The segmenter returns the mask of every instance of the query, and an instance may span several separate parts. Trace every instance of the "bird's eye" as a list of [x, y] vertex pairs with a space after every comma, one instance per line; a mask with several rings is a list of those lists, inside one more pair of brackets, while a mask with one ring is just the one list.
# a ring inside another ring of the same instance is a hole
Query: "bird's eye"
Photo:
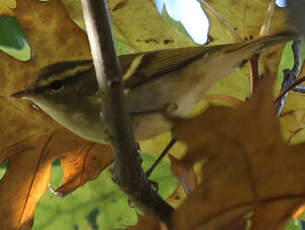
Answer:
[[63, 86], [61, 81], [55, 80], [57, 81], [52, 82], [50, 86], [50, 88], [54, 90], [58, 90], [62, 88]]

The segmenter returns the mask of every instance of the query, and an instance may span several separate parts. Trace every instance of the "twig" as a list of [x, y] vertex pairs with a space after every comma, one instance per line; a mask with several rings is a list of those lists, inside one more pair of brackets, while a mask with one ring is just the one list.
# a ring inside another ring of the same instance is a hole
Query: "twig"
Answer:
[[146, 176], [149, 177], [150, 177], [151, 174], [155, 168], [166, 155], [168, 152], [173, 146], [177, 141], [177, 140], [174, 136], [169, 143], [159, 156], [157, 159], [149, 169], [146, 173]]
[[86, 25], [99, 87], [102, 93], [103, 99], [103, 108], [101, 117], [105, 122], [114, 153], [114, 172], [113, 179], [135, 204], [146, 212], [157, 216], [169, 225], [170, 225], [173, 208], [168, 205], [151, 187], [149, 182], [141, 166], [141, 160], [134, 137], [127, 112], [125, 108], [124, 101], [122, 78], [114, 46], [111, 28], [110, 18], [107, 6], [106, 0], [82, 0], [83, 11]]
[[[294, 56], [294, 65], [292, 69], [286, 69], [282, 72], [284, 72], [284, 77], [281, 90], [281, 94], [277, 97], [276, 102], [276, 109], [277, 117], [279, 117], [286, 100], [288, 93], [289, 90], [293, 89], [295, 86], [292, 88], [291, 87], [294, 83], [300, 70], [300, 44], [300, 40], [294, 40], [292, 47], [292, 49]], [[289, 89], [287, 92], [286, 89]]]

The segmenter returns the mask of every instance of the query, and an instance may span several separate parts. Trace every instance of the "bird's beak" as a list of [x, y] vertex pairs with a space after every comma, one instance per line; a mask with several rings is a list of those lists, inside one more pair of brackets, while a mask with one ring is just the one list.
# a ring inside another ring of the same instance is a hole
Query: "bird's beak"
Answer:
[[29, 89], [27, 89], [11, 94], [10, 97], [17, 98], [29, 97], [30, 96], [34, 94], [33, 90]]

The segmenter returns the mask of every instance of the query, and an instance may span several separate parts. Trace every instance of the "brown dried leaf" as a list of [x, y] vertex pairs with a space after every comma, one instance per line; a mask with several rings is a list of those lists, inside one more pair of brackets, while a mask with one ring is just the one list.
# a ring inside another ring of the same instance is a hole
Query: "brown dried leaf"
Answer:
[[[79, 153], [84, 147], [92, 144], [63, 129], [46, 115], [33, 107], [31, 103], [23, 100], [14, 100], [10, 98], [11, 94], [23, 88], [39, 69], [48, 64], [65, 60], [85, 59], [90, 57], [87, 36], [70, 20], [61, 3], [57, 0], [42, 2], [31, 0], [19, 0], [14, 13], [25, 30], [28, 40], [31, 45], [33, 56], [32, 60], [27, 62], [20, 62], [0, 52], [0, 127], [1, 134], [0, 143], [1, 147], [0, 154], [0, 161], [9, 160], [9, 165], [0, 186], [1, 203], [6, 205], [0, 205], [0, 229], [31, 229], [36, 205], [39, 200], [46, 190], [49, 180], [52, 162], [56, 159], [67, 155], [71, 159], [73, 155]], [[103, 168], [107, 166], [111, 160], [111, 151], [104, 152], [106, 147], [100, 145], [95, 145], [92, 151], [87, 152], [87, 158], [77, 170], [72, 167], [68, 169], [68, 165], [64, 163], [66, 175], [81, 179], [78, 183], [65, 177], [63, 189], [65, 194], [69, 193], [87, 181], [97, 176]], [[77, 175], [73, 175], [73, 173], [84, 172]], [[91, 158], [95, 156], [95, 161]]]
[[144, 230], [142, 229], [149, 230], [168, 230], [168, 229], [164, 223], [163, 223], [155, 217], [149, 216], [139, 216], [137, 225], [133, 226], [128, 228], [128, 230]]
[[69, 154], [65, 154], [65, 156], [61, 158], [61, 165], [64, 174], [64, 178], [62, 184], [55, 192], [59, 195], [64, 196], [70, 193], [90, 180], [94, 180], [113, 160], [112, 155], [112, 150], [110, 145], [106, 145], [91, 143], [86, 144], [77, 152], [72, 152]]
[[237, 109], [231, 109], [212, 106], [203, 114], [193, 119], [178, 122], [176, 128], [177, 137], [188, 144], [188, 155], [183, 159], [185, 164], [189, 165], [203, 158], [208, 159], [203, 171], [203, 183], [193, 192], [182, 206], [177, 211], [174, 217], [175, 229], [191, 230], [198, 229], [212, 230], [229, 229], [239, 229], [245, 226], [246, 221], [243, 217], [254, 210], [251, 229], [266, 229], [277, 230], [282, 229], [287, 221], [305, 200], [305, 187], [303, 182], [305, 178], [304, 168], [305, 156], [304, 151], [305, 145], [289, 146], [284, 143], [281, 136], [279, 123], [276, 119], [273, 102], [272, 91], [272, 80], [269, 74], [266, 81], [260, 82], [261, 86], [251, 100]]
[[0, 159], [2, 161], [9, 158], [12, 154], [16, 153], [12, 150], [23, 148], [27, 148], [27, 143], [31, 139], [46, 133], [50, 133], [59, 127], [56, 123], [43, 113], [33, 108], [32, 104], [23, 100], [15, 100], [10, 98], [11, 94], [21, 89], [26, 85], [30, 78], [34, 76], [37, 71], [45, 65], [59, 61], [84, 58], [89, 57], [89, 48], [86, 36], [75, 24], [71, 22], [60, 2], [55, 0], [50, 2], [26, 1], [20, 0], [14, 13], [24, 28], [28, 39], [33, 51], [33, 57], [31, 61], [25, 62], [21, 62], [14, 59], [1, 52], [0, 55], [0, 74], [1, 78], [0, 91], [0, 121], [1, 133], [0, 144], [1, 146]]
[[[33, 222], [33, 217], [36, 204], [44, 193], [49, 180], [51, 169], [51, 163], [58, 157], [60, 157], [70, 151], [75, 152], [83, 145], [88, 143], [73, 135], [68, 131], [63, 129], [55, 132], [51, 135], [44, 135], [32, 140], [28, 143], [31, 147], [18, 154], [10, 158], [9, 165], [4, 178], [1, 182], [0, 190], [1, 198], [6, 202], [6, 206], [0, 206], [1, 210], [1, 220], [6, 219], [6, 221], [1, 221], [1, 229], [14, 229], [22, 226], [26, 229], [30, 229], [30, 226], [24, 226], [24, 223], [29, 224]], [[8, 215], [11, 218], [3, 218]]]
[[46, 153], [44, 149], [44, 142], [48, 142], [49, 136], [44, 136], [32, 141], [33, 144], [32, 149], [26, 150], [10, 158], [9, 164], [5, 175], [0, 184], [0, 201], [2, 205], [0, 205], [0, 229], [31, 229], [33, 222], [33, 218], [35, 210], [35, 206], [46, 190], [49, 181], [51, 170], [51, 166], [50, 162], [43, 162], [43, 158], [45, 157]]
[[[86, 157], [81, 163], [83, 165], [73, 165], [68, 168], [64, 165], [64, 183], [61, 187], [61, 192], [65, 195], [71, 192], [82, 185], [89, 180], [94, 179], [104, 168], [108, 166], [112, 159], [112, 154], [108, 151], [110, 147], [104, 145], [94, 144], [74, 135], [65, 129], [60, 129], [55, 131], [52, 135], [46, 134], [35, 139], [28, 143], [32, 147], [10, 158], [9, 162], [9, 166], [3, 179], [0, 185], [0, 200], [7, 205], [0, 205], [0, 229], [17, 229], [22, 226], [26, 229], [30, 229], [33, 222], [35, 208], [37, 203], [44, 193], [49, 182], [52, 162], [57, 158], [61, 158], [65, 156], [69, 159], [77, 157], [77, 152]], [[88, 146], [93, 147], [82, 153]], [[24, 226], [25, 222], [29, 225]]]
[[183, 165], [181, 161], [173, 156], [169, 155], [169, 158], [171, 162], [171, 168], [173, 173], [177, 178], [182, 186], [183, 186], [185, 194], [188, 195], [193, 191], [197, 185], [197, 177], [193, 169], [193, 165], [189, 166], [190, 165]]
[[175, 192], [170, 196], [166, 199], [166, 203], [167, 201], [173, 208], [177, 208], [177, 207], [181, 206], [181, 205], [185, 199], [186, 198], [186, 194], [185, 194], [183, 186], [180, 184], [177, 188]]

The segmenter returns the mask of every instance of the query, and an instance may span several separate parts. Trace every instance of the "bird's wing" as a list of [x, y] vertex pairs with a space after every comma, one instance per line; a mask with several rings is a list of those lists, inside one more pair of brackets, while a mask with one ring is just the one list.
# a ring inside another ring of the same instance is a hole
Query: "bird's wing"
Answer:
[[146, 81], [159, 75], [164, 75], [164, 74], [175, 70], [181, 66], [185, 65], [191, 62], [195, 59], [200, 58], [206, 54], [210, 51], [220, 48], [222, 46], [215, 46], [211, 47], [203, 46], [198, 46], [196, 47], [191, 47], [172, 49], [155, 51], [146, 53], [141, 53], [126, 55], [119, 56], [120, 63], [123, 75], [125, 74], [131, 66], [136, 57], [143, 55], [141, 62], [137, 67], [132, 75], [125, 83], [125, 87], [132, 88]]
[[[125, 74], [132, 65], [137, 56], [143, 55], [138, 66], [133, 70], [130, 78], [125, 83], [125, 88], [133, 88], [154, 78], [176, 70], [180, 67], [185, 66], [193, 61], [203, 57], [215, 54], [219, 50], [225, 47], [227, 48], [227, 52], [234, 52], [237, 50], [247, 49], [253, 53], [257, 53], [265, 48], [284, 41], [292, 40], [296, 35], [296, 31], [287, 31], [262, 38], [236, 43], [223, 45], [190, 47], [171, 49], [125, 55], [119, 56], [122, 73]], [[249, 57], [246, 54], [245, 57]]]
[[[175, 115], [184, 116], [189, 113], [192, 108], [204, 95], [208, 89], [218, 81], [226, 76], [236, 68], [245, 59], [260, 52], [264, 49], [280, 43], [288, 41], [295, 38], [295, 34], [283, 33], [238, 43], [219, 46], [207, 47], [203, 47], [198, 50], [192, 48], [193, 54], [197, 51], [197, 55], [189, 56], [189, 58], [179, 63], [171, 63], [172, 70], [166, 70], [164, 64], [162, 69], [158, 72], [154, 69], [156, 77], [150, 76], [153, 79], [137, 85], [130, 90], [126, 92], [126, 101], [128, 105], [129, 112], [133, 113], [158, 112], [167, 111], [170, 105], [169, 109], [176, 107], [174, 111]], [[183, 56], [183, 50], [180, 51]], [[185, 51], [189, 49], [187, 47]]]

